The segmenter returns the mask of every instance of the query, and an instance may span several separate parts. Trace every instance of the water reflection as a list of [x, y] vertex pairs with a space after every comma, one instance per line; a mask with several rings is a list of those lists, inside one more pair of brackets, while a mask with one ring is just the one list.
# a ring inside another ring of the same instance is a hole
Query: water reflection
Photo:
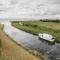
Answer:
[[[54, 44], [56, 45], [50, 45], [45, 41], [40, 40], [39, 41], [38, 36], [33, 35], [29, 33], [27, 33], [21, 30], [17, 29], [14, 27], [12, 27], [10, 22], [3, 22], [4, 26], [4, 30], [6, 33], [7, 34], [12, 38], [18, 43], [22, 43], [22, 45], [24, 45], [26, 47], [30, 48], [39, 52], [49, 58], [49, 60], [56, 60], [60, 59], [57, 57], [60, 57], [60, 44], [56, 43]], [[59, 59], [57, 59], [57, 58], [58, 58]]]

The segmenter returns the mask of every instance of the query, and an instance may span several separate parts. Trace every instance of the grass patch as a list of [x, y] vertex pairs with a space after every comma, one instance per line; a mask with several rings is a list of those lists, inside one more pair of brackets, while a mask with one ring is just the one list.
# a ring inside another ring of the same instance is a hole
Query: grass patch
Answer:
[[0, 55], [0, 60], [12, 60], [12, 58], [8, 56], [6, 56], [3, 52], [1, 56]]
[[12, 59], [4, 54], [2, 50], [2, 40], [0, 38], [0, 60], [12, 60]]
[[[31, 33], [35, 35], [38, 35], [38, 33], [46, 33], [50, 34], [54, 36], [56, 40], [56, 42], [59, 42], [60, 44], [60, 30], [59, 26], [60, 28], [60, 23], [54, 22], [49, 22], [37, 21], [24, 21], [26, 22], [12, 22], [12, 25], [19, 29], [20, 29], [27, 32]], [[23, 24], [21, 25], [20, 23], [21, 23]]]

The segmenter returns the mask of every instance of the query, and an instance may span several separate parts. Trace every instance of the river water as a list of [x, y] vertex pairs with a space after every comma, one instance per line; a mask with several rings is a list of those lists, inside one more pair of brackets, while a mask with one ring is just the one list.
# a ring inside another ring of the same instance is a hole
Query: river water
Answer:
[[3, 22], [4, 26], [4, 30], [6, 34], [7, 34], [12, 38], [14, 38], [12, 39], [18, 43], [18, 44], [22, 43], [23, 46], [37, 51], [48, 58], [48, 60], [59, 60], [60, 58], [60, 44], [56, 43], [53, 45], [49, 45], [47, 42], [39, 40], [38, 38], [39, 37], [31, 34], [18, 29], [10, 25], [12, 24], [8, 21], [6, 22], [7, 21]]

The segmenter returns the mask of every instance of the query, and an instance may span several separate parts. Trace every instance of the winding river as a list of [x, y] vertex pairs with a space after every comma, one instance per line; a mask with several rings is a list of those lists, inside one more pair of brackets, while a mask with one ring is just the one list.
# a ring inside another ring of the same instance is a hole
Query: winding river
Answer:
[[60, 58], [60, 44], [56, 43], [54, 45], [50, 45], [46, 42], [42, 41], [37, 38], [39, 37], [31, 34], [18, 29], [10, 25], [12, 24], [8, 21], [6, 22], [7, 21], [3, 22], [4, 26], [4, 30], [6, 34], [7, 34], [15, 41], [19, 44], [22, 43], [23, 46], [37, 51], [43, 55], [49, 58], [47, 59], [50, 60], [59, 60]]

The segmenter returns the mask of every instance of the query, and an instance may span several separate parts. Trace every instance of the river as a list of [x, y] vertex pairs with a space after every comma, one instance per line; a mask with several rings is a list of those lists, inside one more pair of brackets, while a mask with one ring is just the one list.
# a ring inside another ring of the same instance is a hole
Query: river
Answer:
[[4, 30], [6, 34], [7, 34], [15, 41], [19, 44], [21, 43], [23, 46], [37, 51], [48, 58], [48, 60], [59, 60], [60, 58], [60, 44], [56, 43], [53, 45], [49, 45], [47, 42], [39, 40], [38, 38], [39, 37], [31, 34], [18, 29], [10, 25], [12, 24], [8, 21], [6, 23], [6, 21], [1, 23], [5, 24], [4, 25]]

